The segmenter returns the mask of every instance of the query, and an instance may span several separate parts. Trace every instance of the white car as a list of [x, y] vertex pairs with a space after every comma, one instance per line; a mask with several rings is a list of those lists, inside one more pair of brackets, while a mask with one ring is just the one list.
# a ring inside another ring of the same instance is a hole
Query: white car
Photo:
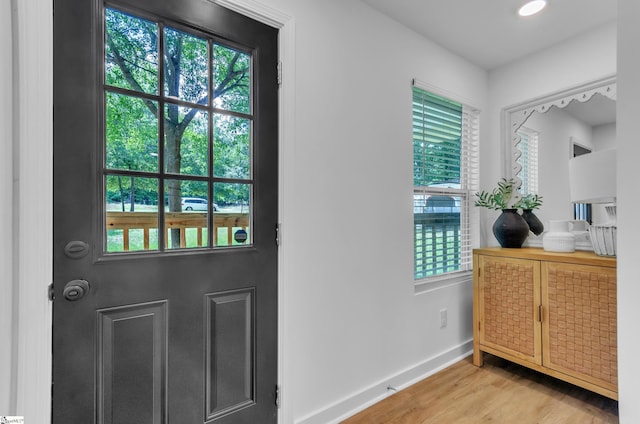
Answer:
[[[207, 199], [202, 198], [190, 197], [183, 197], [181, 201], [181, 209], [184, 211], [208, 211], [207, 205], [208, 203]], [[217, 211], [219, 209], [215, 203], [212, 203], [212, 207], [213, 211]]]

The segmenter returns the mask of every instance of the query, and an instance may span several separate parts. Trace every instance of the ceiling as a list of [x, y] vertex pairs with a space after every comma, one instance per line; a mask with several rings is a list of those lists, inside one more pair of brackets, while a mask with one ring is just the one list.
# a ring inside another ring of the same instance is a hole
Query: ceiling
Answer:
[[490, 70], [583, 33], [604, 25], [617, 19], [617, 0], [549, 0], [546, 8], [540, 14], [523, 19], [517, 15], [517, 10], [524, 0], [361, 0], [369, 5], [442, 46], [485, 69]]
[[593, 127], [596, 126], [614, 123], [616, 122], [616, 102], [600, 94], [596, 94], [587, 102], [581, 103], [575, 100], [574, 100], [562, 110], [565, 111], [577, 119]]

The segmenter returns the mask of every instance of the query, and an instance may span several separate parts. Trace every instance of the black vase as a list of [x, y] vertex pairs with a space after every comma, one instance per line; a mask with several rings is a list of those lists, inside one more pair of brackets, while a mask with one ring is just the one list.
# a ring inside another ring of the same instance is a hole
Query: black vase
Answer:
[[544, 231], [544, 227], [542, 223], [539, 219], [533, 212], [531, 209], [523, 209], [522, 216], [529, 226], [530, 230], [536, 235], [540, 235]]
[[493, 232], [501, 247], [508, 248], [520, 248], [528, 236], [529, 234], [529, 226], [520, 214], [517, 213], [517, 209], [503, 209], [501, 214], [496, 220], [492, 228]]

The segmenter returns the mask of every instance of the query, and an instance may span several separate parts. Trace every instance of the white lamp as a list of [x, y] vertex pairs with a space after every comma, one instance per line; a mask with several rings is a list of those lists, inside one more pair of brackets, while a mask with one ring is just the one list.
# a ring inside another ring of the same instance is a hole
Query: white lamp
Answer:
[[616, 222], [616, 149], [608, 149], [590, 153], [569, 159], [570, 195], [572, 203], [611, 204], [605, 207], [609, 218], [608, 222], [591, 225], [589, 229], [592, 245], [596, 254], [604, 256], [616, 256], [616, 248], [617, 231]]

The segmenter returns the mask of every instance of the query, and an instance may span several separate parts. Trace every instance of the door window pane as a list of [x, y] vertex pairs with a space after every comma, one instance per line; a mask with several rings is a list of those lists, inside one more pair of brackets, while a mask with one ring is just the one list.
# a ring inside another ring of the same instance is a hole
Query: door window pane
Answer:
[[106, 104], [106, 123], [105, 127], [106, 151], [106, 168], [111, 169], [146, 171], [158, 171], [158, 124], [154, 111], [157, 111], [157, 102], [114, 93], [107, 92], [105, 100]]
[[251, 76], [250, 57], [248, 54], [220, 45], [214, 45], [213, 50], [214, 94], [214, 106], [223, 109], [247, 114], [251, 112], [250, 97]]
[[415, 278], [420, 279], [432, 276], [460, 270], [462, 261], [461, 250], [463, 239], [461, 233], [460, 206], [463, 202], [461, 197], [450, 195], [436, 195], [414, 194], [414, 250]]
[[158, 246], [157, 230], [158, 226], [158, 180], [154, 178], [146, 178], [112, 174], [105, 177], [105, 186], [106, 248], [106, 252], [117, 252], [147, 250], [156, 250]]
[[206, 105], [208, 101], [208, 45], [207, 41], [171, 28], [165, 28], [165, 48], [164, 79], [165, 77], [164, 92], [166, 96], [182, 100]]
[[214, 224], [214, 246], [225, 246], [248, 245], [252, 243], [251, 233], [250, 229], [251, 225], [251, 196], [252, 184], [226, 183], [214, 183], [214, 202], [218, 206], [218, 210], [215, 215]]
[[165, 209], [165, 219], [164, 226], [167, 230], [166, 245], [168, 249], [208, 247], [208, 217], [209, 211], [213, 211], [214, 205], [208, 199], [208, 182], [187, 180], [166, 180], [165, 192], [168, 196]]
[[107, 85], [148, 93], [156, 94], [158, 90], [158, 33], [157, 24], [149, 21], [107, 8], [105, 14], [105, 80]]
[[208, 113], [197, 109], [188, 108], [168, 103], [165, 108], [165, 172], [173, 174], [204, 176], [208, 175]]
[[251, 135], [250, 133], [251, 123], [248, 119], [225, 115], [216, 114], [214, 126], [214, 175], [218, 177], [240, 179], [250, 179], [250, 145]]

